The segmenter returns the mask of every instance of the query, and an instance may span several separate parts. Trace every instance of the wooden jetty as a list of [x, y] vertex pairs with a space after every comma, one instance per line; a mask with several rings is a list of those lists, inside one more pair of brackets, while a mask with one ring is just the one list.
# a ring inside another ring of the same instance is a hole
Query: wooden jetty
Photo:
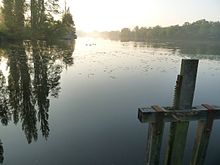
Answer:
[[182, 61], [180, 75], [177, 76], [177, 78], [174, 99], [174, 103], [172, 107], [161, 107], [157, 105], [152, 106], [148, 108], [138, 108], [138, 118], [141, 123], [149, 123], [147, 143], [146, 161], [145, 164], [148, 165], [156, 165], [160, 164], [160, 157], [164, 126], [165, 122], [171, 122], [170, 127], [170, 131], [164, 162], [165, 165], [183, 165], [183, 160], [188, 129], [189, 123], [191, 121], [198, 121], [197, 123], [196, 136], [192, 153], [191, 165], [200, 165], [204, 164], [207, 149], [210, 135], [212, 129], [213, 121], [220, 118], [220, 107], [218, 106], [203, 104], [199, 106], [192, 107], [193, 100], [195, 87], [198, 64], [199, 60], [183, 59]]

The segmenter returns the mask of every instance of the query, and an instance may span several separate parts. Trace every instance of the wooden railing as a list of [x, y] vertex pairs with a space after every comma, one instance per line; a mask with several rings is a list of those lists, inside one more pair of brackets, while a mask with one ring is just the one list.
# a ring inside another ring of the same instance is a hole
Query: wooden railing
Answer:
[[157, 165], [161, 163], [160, 159], [161, 147], [164, 129], [165, 122], [171, 122], [170, 127], [169, 137], [163, 165], [182, 165], [187, 137], [189, 122], [192, 121], [197, 121], [196, 137], [192, 153], [191, 165], [200, 165], [204, 164], [210, 135], [212, 129], [213, 121], [220, 118], [220, 106], [211, 106], [207, 104], [203, 104], [200, 106], [192, 107], [193, 100], [195, 87], [198, 64], [199, 60], [187, 60], [182, 60], [180, 75], [177, 76], [176, 86], [175, 90], [174, 99], [174, 103], [172, 107], [161, 107], [157, 105], [152, 106], [147, 108], [138, 108], [138, 118], [141, 123], [149, 123], [147, 143], [146, 161], [145, 165]]

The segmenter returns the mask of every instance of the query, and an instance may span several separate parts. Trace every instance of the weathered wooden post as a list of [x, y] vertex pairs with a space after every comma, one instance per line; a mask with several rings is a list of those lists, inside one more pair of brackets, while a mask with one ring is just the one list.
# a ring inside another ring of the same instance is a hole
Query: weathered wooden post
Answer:
[[[183, 59], [182, 61], [180, 75], [178, 75], [177, 81], [176, 92], [175, 90], [174, 104], [173, 108], [179, 110], [188, 110], [192, 109], [192, 105], [193, 101], [196, 79], [198, 64], [199, 60], [191, 59]], [[171, 124], [169, 140], [168, 144], [168, 148], [165, 159], [165, 165], [181, 165], [183, 162], [184, 151], [187, 135], [189, 122], [188, 121], [186, 122], [172, 122]]]
[[193, 100], [195, 87], [197, 70], [198, 64], [198, 60], [182, 60], [181, 71], [177, 78], [174, 101], [173, 107], [165, 107], [163, 108], [157, 105], [155, 106], [143, 108], [138, 108], [138, 117], [141, 123], [149, 123], [148, 135], [147, 144], [146, 165], [156, 165], [160, 164], [160, 152], [162, 140], [164, 124], [166, 122], [171, 122], [169, 141], [165, 157], [164, 164], [167, 165], [179, 165], [183, 164], [183, 159], [184, 155], [185, 145], [187, 138], [188, 126], [190, 121], [198, 121], [198, 126], [196, 132], [196, 137], [193, 150], [192, 158], [190, 164], [193, 165], [203, 165], [206, 156], [206, 152], [208, 147], [209, 138], [211, 133], [213, 123], [215, 119], [220, 119], [220, 107], [214, 105], [202, 104], [202, 106], [196, 106], [192, 107]]
[[193, 165], [202, 165], [204, 164], [207, 150], [210, 136], [211, 134], [214, 117], [215, 119], [216, 115], [217, 117], [216, 112], [214, 112], [215, 109], [216, 108], [206, 104], [204, 105], [203, 106], [207, 108], [211, 113], [209, 113], [206, 119], [207, 120], [202, 120], [198, 121], [198, 123], [196, 133], [196, 137], [193, 149], [193, 155], [190, 164]]
[[[192, 109], [192, 105], [194, 94], [198, 63], [198, 60], [188, 60], [184, 59], [182, 61], [180, 74], [177, 78], [177, 82], [175, 92], [173, 109], [178, 110], [184, 110], [188, 109], [188, 110]], [[154, 121], [149, 123], [147, 143], [146, 165], [156, 165], [160, 163], [160, 153], [163, 134], [164, 122], [164, 117], [166, 110], [158, 106], [152, 106], [152, 109], [158, 113], [154, 116]], [[188, 121], [183, 122], [175, 122], [171, 123], [171, 127], [168, 148], [165, 160], [165, 165], [172, 165], [181, 164], [183, 158], [184, 150], [188, 129]], [[143, 113], [138, 113], [141, 115], [139, 118], [140, 120]], [[172, 116], [176, 117], [174, 114]]]
[[[164, 124], [163, 120], [164, 114], [162, 113], [158, 115], [157, 114], [155, 121], [150, 123], [149, 122], [148, 131], [146, 155], [146, 160], [145, 164], [148, 165], [159, 165], [160, 161], [160, 153], [162, 140], [163, 134]], [[158, 106], [152, 106], [153, 109], [157, 112], [163, 112], [164, 110], [164, 109]]]
[[[173, 109], [173, 107], [165, 107], [163, 108], [158, 106], [154, 106], [145, 108], [138, 108], [138, 117], [141, 123], [149, 123], [148, 137], [147, 141], [147, 145], [146, 164], [149, 165], [156, 165], [160, 164], [160, 153], [161, 143], [163, 134], [163, 127], [165, 122], [178, 122], [178, 124], [193, 121], [198, 121], [198, 125], [197, 130], [191, 162], [191, 165], [203, 165], [206, 156], [206, 152], [208, 147], [209, 138], [211, 133], [213, 123], [215, 119], [220, 119], [220, 106], [210, 105], [206, 104], [202, 104], [202, 106], [196, 106], [189, 110], [190, 109], [183, 110]], [[180, 146], [179, 152], [184, 153], [184, 146]], [[172, 145], [174, 146], [178, 145], [179, 141], [176, 140]], [[174, 155], [170, 155], [171, 159]], [[181, 162], [175, 164], [183, 164]], [[174, 152], [170, 154], [176, 154]], [[166, 162], [168, 165], [167, 159]]]

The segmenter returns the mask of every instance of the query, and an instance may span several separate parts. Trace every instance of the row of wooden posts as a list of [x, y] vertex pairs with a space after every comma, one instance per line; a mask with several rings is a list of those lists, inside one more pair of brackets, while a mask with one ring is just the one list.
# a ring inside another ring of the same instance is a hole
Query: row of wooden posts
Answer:
[[220, 118], [220, 107], [216, 106], [212, 106], [207, 104], [203, 104], [200, 106], [192, 107], [193, 100], [196, 81], [197, 70], [198, 66], [199, 60], [195, 59], [183, 59], [182, 61], [180, 75], [177, 76], [176, 86], [175, 90], [174, 105], [171, 107], [161, 107], [157, 105], [152, 106], [149, 108], [138, 108], [138, 117], [141, 123], [149, 123], [147, 143], [146, 161], [145, 165], [156, 165], [160, 164], [161, 147], [165, 122], [171, 122], [168, 143], [165, 155], [164, 164], [167, 165], [183, 165], [183, 160], [188, 129], [190, 121], [198, 121], [197, 125], [195, 142], [193, 148], [192, 154], [191, 165], [200, 165], [204, 164], [210, 135], [212, 130], [213, 120]]

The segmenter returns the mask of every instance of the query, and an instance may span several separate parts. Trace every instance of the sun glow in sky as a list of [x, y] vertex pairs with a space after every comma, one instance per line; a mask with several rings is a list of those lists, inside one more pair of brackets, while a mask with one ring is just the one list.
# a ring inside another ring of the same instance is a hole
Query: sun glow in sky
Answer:
[[[139, 26], [150, 27], [158, 25], [163, 26], [167, 26], [179, 24], [180, 25], [186, 22], [191, 22], [196, 21], [200, 19], [205, 19], [209, 21], [220, 21], [220, 0], [66, 0], [68, 6], [74, 18], [77, 30], [90, 31], [101, 31], [120, 30], [125, 27], [133, 28], [138, 25]], [[60, 0], [61, 4], [64, 9], [64, 4], [65, 0]]]
[[185, 22], [192, 22], [201, 19], [205, 19], [211, 21], [220, 21], [220, 0], [134, 0], [71, 0], [67, 0], [67, 4], [70, 8], [71, 13], [73, 14], [75, 23], [78, 30], [91, 31], [97, 30], [98, 31], [120, 30], [122, 28], [127, 27], [132, 28], [136, 26], [135, 25], [148, 27], [157, 25], [166, 26], [178, 24], [182, 24]]

